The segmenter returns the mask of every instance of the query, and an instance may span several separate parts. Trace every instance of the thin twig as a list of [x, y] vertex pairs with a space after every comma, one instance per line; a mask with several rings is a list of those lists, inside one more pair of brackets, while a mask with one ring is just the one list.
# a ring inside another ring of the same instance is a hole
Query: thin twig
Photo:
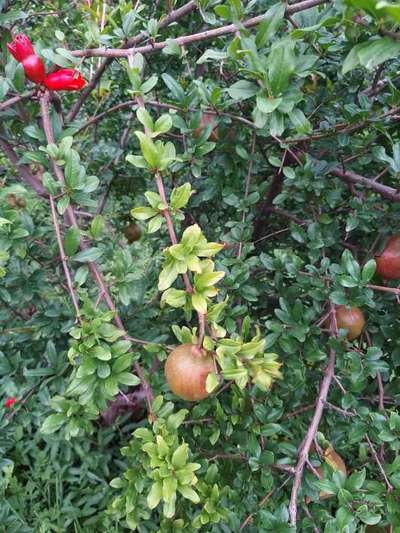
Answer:
[[[298, 461], [296, 466], [294, 479], [289, 506], [290, 522], [292, 526], [296, 526], [297, 520], [297, 506], [298, 494], [301, 484], [305, 465], [308, 459], [310, 449], [317, 432], [323, 413], [329, 390], [334, 374], [336, 355], [335, 351], [331, 347], [329, 357], [328, 364], [325, 370], [324, 375], [316, 402], [314, 414], [305, 437], [300, 447], [298, 455]], [[331, 308], [331, 320], [330, 331], [332, 336], [337, 336], [337, 330], [336, 315]]]
[[[107, 58], [126, 57], [139, 53], [143, 54], [152, 53], [161, 50], [167, 46], [168, 40], [161, 42], [155, 42], [144, 46], [121, 49], [121, 48], [116, 49], [96, 48], [81, 50], [75, 50], [70, 53], [76, 57], [103, 57]], [[178, 37], [173, 40], [180, 46], [185, 46], [193, 43], [215, 38], [230, 34], [234, 34], [241, 28], [234, 23], [229, 25], [189, 35]], [[286, 10], [286, 14], [291, 14], [306, 10], [326, 3], [330, 3], [330, 0], [305, 0], [288, 6]], [[241, 27], [248, 28], [256, 26], [266, 18], [264, 14], [249, 19], [241, 23]]]
[[68, 265], [68, 259], [66, 255], [62, 238], [59, 224], [54, 200], [52, 196], [49, 197], [51, 210], [52, 220], [60, 253], [61, 259], [67, 284], [71, 299], [75, 308], [76, 316], [79, 323], [81, 319], [81, 314], [77, 296], [72, 280]]
[[[67, 121], [71, 121], [76, 117], [85, 101], [98, 84], [103, 74], [114, 59], [108, 56], [99, 66], [91, 80], [82, 92], [79, 98], [67, 115]], [[194, 0], [190, 0], [188, 3], [177, 9], [172, 11], [159, 22], [159, 29], [162, 29], [197, 9], [197, 4]], [[122, 46], [122, 48], [130, 48], [141, 42], [142, 40], [147, 38], [148, 34], [146, 30], [144, 30], [132, 38], [127, 40]]]
[[[121, 319], [116, 309], [107, 286], [99, 269], [95, 262], [89, 262], [88, 265], [96, 283], [104, 297], [108, 307], [114, 314], [114, 320], [116, 324], [124, 333], [124, 338], [129, 340], [129, 335], [125, 332], [125, 328]], [[49, 113], [49, 93], [46, 91], [42, 96], [40, 101], [43, 125], [44, 130], [48, 144], [53, 144], [55, 141]], [[149, 420], [153, 421], [154, 417], [152, 410], [152, 403], [154, 398], [152, 389], [145, 377], [143, 369], [139, 363], [135, 360], [134, 368], [140, 380], [146, 396]], [[51, 160], [54, 172], [59, 182], [65, 184], [65, 179], [62, 170], [51, 157]], [[71, 224], [79, 228], [72, 206], [69, 206], [66, 211], [67, 216]], [[86, 250], [88, 247], [85, 241], [81, 240], [80, 245], [81, 250]]]
[[17, 95], [8, 99], [0, 104], [0, 111], [2, 111], [11, 106], [25, 99], [27, 99], [34, 95], [36, 93], [36, 89], [34, 89], [22, 95]]
[[[249, 159], [248, 169], [246, 178], [245, 187], [244, 201], [246, 201], [248, 197], [250, 186], [254, 157], [256, 142], [256, 133], [253, 133], [252, 139], [251, 150], [250, 154]], [[237, 258], [240, 259], [242, 251], [243, 246], [243, 242], [240, 241], [237, 254]], [[246, 218], [246, 212], [244, 207], [242, 218], [242, 225], [244, 225]]]
[[384, 479], [387, 488], [387, 492], [389, 493], [393, 491], [394, 489], [392, 485], [388, 479], [374, 447], [372, 443], [367, 434], [365, 434], [365, 437], [367, 441], [374, 459], [377, 464], [380, 471]]
[[[284, 480], [284, 481], [278, 488], [270, 490], [263, 498], [258, 504], [258, 507], [263, 507], [269, 500], [274, 493], [280, 490], [288, 483], [291, 478], [290, 475], [289, 477]], [[253, 517], [255, 513], [252, 513], [243, 521], [240, 527], [240, 531], [241, 531], [248, 525], [252, 522]]]

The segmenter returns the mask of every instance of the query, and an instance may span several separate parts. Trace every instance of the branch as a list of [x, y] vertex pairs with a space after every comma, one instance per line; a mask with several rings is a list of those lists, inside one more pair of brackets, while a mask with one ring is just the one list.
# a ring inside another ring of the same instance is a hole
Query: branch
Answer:
[[[82, 92], [79, 98], [67, 115], [67, 121], [71, 121], [75, 118], [86, 99], [99, 82], [105, 70], [111, 63], [113, 59], [112, 57], [107, 57], [101, 64], [88, 84]], [[196, 2], [194, 0], [190, 0], [189, 2], [180, 8], [172, 11], [159, 23], [159, 29], [162, 29], [186, 15], [197, 8]], [[130, 48], [134, 46], [144, 39], [148, 37], [147, 31], [142, 31], [136, 36], [126, 42], [121, 48]]]
[[[251, 151], [249, 159], [248, 169], [245, 184], [245, 188], [244, 201], [247, 200], [250, 188], [251, 177], [252, 173], [254, 158], [256, 143], [256, 134], [254, 131], [252, 137]], [[240, 259], [242, 253], [243, 243], [241, 239], [238, 249], [237, 254], [237, 258]], [[243, 226], [246, 220], [246, 210], [243, 210], [242, 219], [241, 221]]]
[[34, 89], [23, 95], [17, 95], [1, 103], [0, 104], [0, 111], [2, 111], [20, 101], [29, 98], [35, 94], [36, 90]]
[[[243, 28], [250, 28], [256, 26], [265, 19], [265, 14], [248, 19], [239, 25], [232, 24], [186, 36], [178, 37], [174, 40], [179, 46], [185, 46], [197, 42], [215, 38], [234, 33]], [[156, 42], [149, 45], [138, 47], [111, 49], [107, 49], [103, 47], [90, 49], [71, 51], [72, 55], [79, 57], [104, 57], [108, 58], [127, 57], [138, 53], [145, 54], [155, 52], [161, 50], [167, 46], [168, 42], [165, 41], [161, 42]], [[286, 14], [292, 14], [318, 6], [326, 3], [330, 3], [331, 0], [305, 0], [288, 6], [286, 10]]]
[[[89, 262], [88, 265], [98, 287], [103, 295], [108, 307], [115, 315], [114, 320], [116, 324], [121, 330], [125, 332], [124, 339], [130, 340], [122, 321], [117, 311], [101, 272], [95, 262]], [[55, 141], [51, 122], [49, 114], [49, 100], [50, 96], [47, 90], [40, 99], [40, 103], [44, 130], [48, 144], [53, 144]], [[151, 407], [153, 399], [153, 393], [151, 387], [145, 378], [143, 370], [136, 360], [134, 364], [135, 371], [141, 381], [141, 385], [145, 393], [148, 407], [149, 418], [153, 420], [153, 415]], [[65, 183], [64, 175], [62, 169], [57, 165], [55, 161], [51, 158], [52, 165], [56, 176], [60, 183]], [[69, 206], [66, 211], [67, 216], [71, 224], [79, 228], [73, 208]], [[81, 250], [85, 250], [89, 247], [85, 242], [81, 240], [80, 245]]]
[[[324, 372], [324, 375], [316, 402], [314, 414], [305, 437], [299, 449], [298, 460], [295, 470], [295, 475], [291, 495], [289, 509], [291, 525], [296, 527], [297, 517], [297, 509], [298, 493], [301, 485], [304, 468], [308, 458], [310, 449], [317, 432], [323, 413], [329, 390], [334, 374], [336, 355], [334, 350], [330, 349], [328, 364]], [[331, 303], [331, 321], [330, 330], [332, 336], [336, 336], [337, 332], [336, 314]]]
[[19, 172], [21, 178], [32, 187], [39, 196], [44, 197], [48, 197], [48, 193], [44, 187], [39, 179], [32, 174], [28, 166], [23, 164], [19, 164], [19, 158], [11, 145], [4, 139], [0, 137], [0, 147], [1, 149], [12, 163], [14, 164]]
[[374, 459], [378, 466], [386, 485], [388, 494], [394, 490], [394, 489], [392, 485], [388, 479], [374, 447], [370, 439], [366, 433], [365, 437], [367, 441]]
[[[129, 100], [117, 104], [91, 118], [76, 131], [75, 134], [79, 133], [90, 126], [97, 123], [109, 114], [127, 108], [137, 109], [137, 105], [136, 100]], [[204, 108], [205, 113], [229, 118], [234, 121], [241, 123], [252, 129], [257, 129], [254, 123], [247, 119], [239, 116], [209, 108]], [[146, 106], [154, 107], [162, 109], [171, 109], [185, 113], [190, 112], [196, 112], [199, 110], [189, 107], [183, 108], [173, 104], [158, 102], [159, 101], [148, 100], [146, 102]]]
[[378, 182], [355, 173], [351, 171], [347, 171], [339, 168], [334, 168], [329, 172], [336, 176], [349, 183], [360, 184], [364, 185], [369, 188], [376, 192], [385, 198], [396, 202], [400, 201], [400, 193], [397, 189], [387, 186], [383, 185]]

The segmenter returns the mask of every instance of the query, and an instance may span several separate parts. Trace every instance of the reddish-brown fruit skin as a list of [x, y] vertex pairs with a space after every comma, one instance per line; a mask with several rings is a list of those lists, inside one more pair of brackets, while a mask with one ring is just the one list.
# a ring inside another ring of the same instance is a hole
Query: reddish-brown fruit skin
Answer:
[[400, 236], [392, 236], [389, 240], [384, 250], [381, 255], [375, 257], [377, 268], [376, 272], [380, 275], [385, 279], [389, 280], [394, 279], [400, 279]]
[[166, 361], [164, 370], [166, 379], [172, 392], [179, 397], [188, 401], [198, 401], [207, 397], [208, 393], [206, 389], [206, 381], [208, 374], [215, 370], [212, 356], [203, 349], [199, 349], [196, 345], [188, 344], [183, 344], [171, 352]]
[[[201, 117], [199, 126], [195, 129], [193, 133], [196, 138], [199, 138], [205, 128], [210, 124], [215, 124], [215, 116], [212, 114], [203, 113]], [[210, 135], [209, 139], [213, 141], [217, 141], [219, 137], [218, 126], [215, 126], [212, 131]]]
[[351, 341], [359, 337], [361, 334], [365, 324], [365, 319], [363, 314], [361, 310], [357, 307], [349, 307], [342, 305], [336, 307], [336, 313], [337, 327], [340, 329], [347, 329], [348, 331], [347, 337], [349, 341]]
[[130, 244], [140, 239], [141, 235], [141, 231], [140, 227], [136, 224], [132, 223], [125, 227], [123, 231], [126, 238], [129, 244]]

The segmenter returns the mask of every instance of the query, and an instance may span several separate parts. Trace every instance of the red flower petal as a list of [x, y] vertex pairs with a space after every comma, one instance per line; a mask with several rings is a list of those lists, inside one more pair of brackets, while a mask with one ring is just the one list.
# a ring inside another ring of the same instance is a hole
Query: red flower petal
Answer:
[[72, 69], [62, 69], [50, 74], [45, 78], [44, 83], [47, 88], [51, 90], [58, 91], [64, 90], [68, 91], [72, 91], [79, 90], [86, 84], [86, 82], [79, 71]]
[[4, 403], [4, 406], [7, 408], [11, 408], [17, 401], [16, 397], [10, 397], [9, 399], [8, 397]]
[[34, 54], [34, 49], [29, 37], [23, 34], [18, 34], [11, 43], [6, 44], [9, 51], [17, 61], [21, 62], [28, 57]]

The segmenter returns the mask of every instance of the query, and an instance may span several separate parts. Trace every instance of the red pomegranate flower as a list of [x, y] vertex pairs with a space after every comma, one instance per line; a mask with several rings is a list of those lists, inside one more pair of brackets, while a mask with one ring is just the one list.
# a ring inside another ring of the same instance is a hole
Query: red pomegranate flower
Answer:
[[61, 69], [57, 71], [50, 74], [45, 78], [44, 83], [47, 88], [51, 90], [58, 91], [66, 90], [67, 91], [71, 91], [80, 90], [84, 86], [86, 82], [79, 71], [74, 69]]
[[22, 62], [30, 56], [35, 54], [33, 46], [30, 40], [26, 35], [22, 34], [18, 34], [11, 43], [6, 44], [9, 51], [18, 62]]
[[10, 397], [9, 399], [8, 397], [4, 403], [4, 406], [7, 408], [12, 408], [13, 406], [17, 401], [16, 397]]
[[45, 78], [45, 67], [40, 57], [35, 54], [33, 46], [29, 38], [25, 34], [20, 34], [15, 37], [13, 41], [7, 45], [9, 51], [17, 61], [22, 63], [26, 77], [34, 83], [39, 84], [43, 82]]

